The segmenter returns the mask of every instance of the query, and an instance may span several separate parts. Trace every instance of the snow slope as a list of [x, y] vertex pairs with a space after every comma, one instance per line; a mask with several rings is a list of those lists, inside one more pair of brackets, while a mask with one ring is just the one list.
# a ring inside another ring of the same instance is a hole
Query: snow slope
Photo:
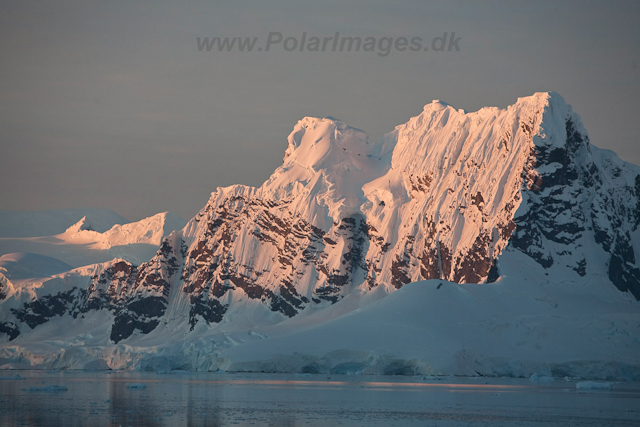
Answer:
[[572, 282], [554, 283], [523, 279], [528, 268], [536, 268], [520, 254], [520, 264], [507, 275], [491, 285], [459, 284], [439, 280], [411, 283], [382, 299], [325, 322], [301, 322], [295, 318], [270, 328], [257, 328], [267, 339], [255, 340], [223, 350], [217, 355], [227, 362], [226, 370], [245, 371], [415, 375], [438, 374], [529, 377], [536, 374], [561, 378], [566, 376], [587, 378], [640, 380], [640, 314], [637, 302], [612, 289], [606, 289], [593, 284], [582, 286], [578, 294]]
[[[102, 359], [113, 368], [144, 369], [242, 369], [346, 371], [471, 373], [544, 376], [565, 369], [568, 374], [592, 377], [600, 367], [616, 378], [637, 378], [640, 275], [635, 255], [640, 248], [640, 169], [591, 144], [580, 119], [558, 94], [550, 92], [523, 98], [505, 109], [489, 107], [470, 114], [437, 100], [376, 143], [369, 143], [365, 133], [333, 118], [303, 118], [289, 135], [283, 163], [260, 188], [238, 185], [217, 189], [199, 214], [163, 240], [155, 256], [141, 264], [126, 258], [80, 268], [49, 278], [6, 285], [0, 312], [0, 331], [5, 332], [4, 361], [76, 368]], [[54, 238], [65, 243], [109, 252], [158, 238], [151, 220], [143, 227], [115, 227], [104, 233], [92, 232], [83, 221]]]
[[113, 319], [107, 312], [87, 311], [75, 318], [58, 317], [11, 342], [0, 350], [0, 363], [19, 363], [37, 367], [81, 369], [102, 359], [111, 369], [162, 370], [208, 370], [350, 374], [510, 376], [527, 378], [534, 374], [560, 379], [566, 376], [610, 380], [640, 380], [640, 313], [637, 301], [611, 287], [601, 287], [597, 280], [579, 286], [569, 281], [562, 283], [540, 282], [534, 277], [522, 279], [526, 272], [540, 267], [521, 254], [517, 254], [519, 264], [493, 284], [459, 284], [438, 280], [411, 283], [383, 298], [351, 295], [326, 309], [300, 315], [277, 324], [239, 328], [224, 322], [211, 328], [201, 327], [186, 335], [165, 324], [127, 344], [112, 345], [102, 324]]
[[0, 273], [11, 279], [24, 279], [38, 277], [47, 277], [73, 269], [71, 266], [54, 258], [36, 254], [28, 253], [13, 253], [11, 254], [6, 254], [0, 257]]

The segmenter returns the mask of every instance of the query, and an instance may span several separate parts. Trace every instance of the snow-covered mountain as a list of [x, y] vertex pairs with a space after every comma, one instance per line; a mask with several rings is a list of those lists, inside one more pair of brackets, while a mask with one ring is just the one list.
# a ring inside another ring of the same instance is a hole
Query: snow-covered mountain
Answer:
[[[228, 333], [240, 334], [251, 341], [264, 337], [257, 329], [299, 330], [348, 316], [393, 292], [404, 292], [393, 301], [430, 297], [430, 293], [400, 289], [411, 282], [436, 279], [438, 283], [483, 284], [491, 289], [518, 289], [510, 298], [550, 298], [526, 287], [557, 285], [563, 292], [588, 293], [583, 310], [599, 310], [592, 302], [612, 297], [625, 313], [625, 356], [640, 350], [633, 319], [639, 320], [640, 272], [634, 255], [640, 248], [640, 168], [621, 161], [615, 154], [592, 146], [580, 119], [557, 93], [536, 93], [505, 109], [485, 108], [471, 114], [434, 100], [423, 112], [372, 144], [364, 133], [332, 118], [303, 118], [290, 133], [283, 163], [260, 188], [237, 185], [215, 190], [206, 206], [182, 229], [165, 238], [153, 259], [140, 265], [119, 259], [18, 286], [3, 278], [0, 330], [7, 335], [3, 356], [7, 361], [34, 360], [32, 346], [41, 354], [57, 354], [56, 363], [66, 366], [55, 344], [43, 344], [41, 338], [55, 330], [58, 344], [80, 339], [84, 356], [107, 360], [112, 367], [133, 367], [116, 361], [120, 343], [149, 349], [172, 342], [203, 346], [208, 362], [189, 361], [187, 368], [215, 369], [219, 349], [240, 343]], [[127, 241], [126, 231], [121, 228], [99, 242]], [[89, 232], [80, 225], [63, 233], [69, 238], [81, 238]], [[447, 303], [458, 304], [464, 293], [454, 293]], [[490, 304], [482, 303], [485, 316], [495, 316]], [[217, 342], [213, 347], [202, 343], [203, 336]], [[414, 315], [408, 323], [427, 321]], [[393, 308], [398, 302], [374, 305]]]
[[173, 231], [184, 227], [185, 221], [173, 213], [163, 212], [136, 222], [114, 225], [109, 229], [103, 232], [96, 231], [91, 220], [85, 216], [56, 237], [66, 243], [71, 244], [86, 244], [93, 248], [100, 249], [109, 249], [118, 246], [123, 246], [135, 244], [147, 244], [159, 246], [163, 238]]
[[[91, 264], [110, 261], [115, 258], [121, 258], [137, 265], [152, 258], [159, 248], [163, 238], [175, 230], [183, 228], [186, 223], [183, 219], [169, 212], [163, 212], [135, 222], [129, 222], [125, 220], [121, 223], [112, 224], [107, 220], [111, 217], [108, 210], [106, 215], [101, 210], [86, 209], [82, 210], [43, 212], [12, 212], [12, 222], [24, 224], [27, 235], [29, 221], [33, 221], [34, 227], [42, 232], [60, 230], [54, 234], [31, 237], [0, 237], [0, 255], [8, 257], [14, 260], [6, 274], [9, 279], [22, 279], [42, 277], [55, 260], [58, 264], [57, 273]], [[54, 227], [47, 228], [44, 222], [49, 217], [53, 218]], [[34, 256], [40, 256], [40, 261], [35, 261]], [[60, 270], [60, 267], [67, 264], [68, 268]], [[42, 256], [49, 258], [46, 262]], [[64, 228], [59, 230], [64, 223]], [[17, 219], [22, 216], [22, 220]]]
[[93, 229], [99, 232], [104, 232], [116, 224], [124, 224], [130, 222], [111, 210], [96, 208], [77, 208], [75, 209], [64, 209], [40, 211], [14, 211], [0, 210], [0, 238], [16, 238], [50, 236], [62, 233], [71, 225], [75, 223], [83, 217], [91, 218]]

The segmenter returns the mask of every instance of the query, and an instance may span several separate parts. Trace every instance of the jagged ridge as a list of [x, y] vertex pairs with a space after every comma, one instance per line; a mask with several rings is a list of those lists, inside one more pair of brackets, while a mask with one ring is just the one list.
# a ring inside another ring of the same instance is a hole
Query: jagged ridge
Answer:
[[[304, 118], [289, 136], [283, 164], [259, 189], [238, 185], [215, 190], [205, 208], [182, 229], [165, 239], [155, 259], [138, 267], [121, 260], [76, 286], [57, 293], [47, 293], [47, 282], [34, 297], [15, 292], [1, 295], [19, 305], [6, 312], [2, 330], [14, 339], [21, 323], [33, 329], [54, 316], [77, 315], [89, 310], [108, 310], [114, 317], [109, 339], [118, 343], [137, 332], [150, 333], [164, 320], [192, 332], [199, 324], [212, 325], [242, 317], [257, 322], [277, 322], [311, 308], [323, 308], [352, 293], [365, 293], [380, 289], [388, 293], [412, 281], [442, 279], [460, 283], [479, 283], [497, 280], [510, 252], [519, 251], [534, 259], [546, 274], [569, 271], [577, 280], [589, 274], [604, 274], [615, 286], [640, 298], [640, 274], [635, 259], [640, 219], [640, 170], [619, 160], [614, 154], [592, 147], [580, 119], [558, 94], [540, 92], [505, 109], [486, 108], [471, 114], [434, 100], [422, 113], [371, 145], [363, 132], [332, 118]], [[71, 276], [53, 280], [72, 282]]]

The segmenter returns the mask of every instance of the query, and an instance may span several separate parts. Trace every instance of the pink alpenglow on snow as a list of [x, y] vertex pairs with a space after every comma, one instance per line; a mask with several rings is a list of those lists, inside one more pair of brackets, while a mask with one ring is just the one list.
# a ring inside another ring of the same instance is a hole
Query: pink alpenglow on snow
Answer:
[[470, 113], [437, 100], [425, 106], [422, 112], [373, 143], [364, 132], [331, 117], [301, 119], [289, 135], [282, 164], [260, 188], [237, 185], [215, 189], [205, 207], [184, 226], [167, 235], [162, 226], [168, 219], [153, 218], [99, 232], [87, 230], [82, 221], [56, 237], [67, 244], [73, 242], [104, 250], [123, 250], [145, 242], [160, 245], [154, 255], [139, 263], [123, 255], [49, 277], [16, 282], [1, 276], [0, 330], [3, 334], [0, 356], [8, 363], [44, 364], [56, 368], [78, 368], [101, 359], [111, 369], [168, 370], [172, 369], [344, 373], [511, 375], [547, 382], [564, 375], [596, 379], [640, 379], [640, 303], [640, 270], [636, 261], [640, 248], [640, 168], [592, 145], [579, 117], [558, 93], [546, 92], [523, 98], [505, 109], [489, 107]]

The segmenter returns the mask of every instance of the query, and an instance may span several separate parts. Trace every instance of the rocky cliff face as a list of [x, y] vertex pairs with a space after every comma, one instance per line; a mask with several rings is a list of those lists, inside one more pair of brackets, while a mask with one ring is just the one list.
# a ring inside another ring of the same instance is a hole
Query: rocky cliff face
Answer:
[[410, 282], [435, 278], [461, 283], [483, 283], [497, 280], [510, 252], [519, 251], [533, 259], [550, 279], [578, 281], [592, 273], [602, 275], [620, 290], [640, 298], [640, 274], [635, 257], [640, 243], [640, 168], [623, 162], [612, 153], [591, 146], [580, 119], [557, 93], [538, 93], [504, 109], [486, 108], [471, 114], [434, 100], [423, 112], [372, 145], [364, 133], [332, 118], [304, 118], [289, 136], [283, 164], [260, 188], [233, 186], [216, 190], [205, 207], [183, 229], [166, 238], [154, 259], [137, 267], [121, 260], [55, 277], [31, 292], [1, 286], [3, 302], [1, 330], [12, 340], [25, 328], [35, 328], [56, 316], [78, 317], [91, 310], [108, 311], [113, 318], [108, 338], [114, 343], [155, 330], [161, 323], [181, 326], [187, 334], [197, 327], [237, 321], [277, 322], [310, 309], [321, 309], [352, 293], [366, 293], [378, 289], [391, 292]]

